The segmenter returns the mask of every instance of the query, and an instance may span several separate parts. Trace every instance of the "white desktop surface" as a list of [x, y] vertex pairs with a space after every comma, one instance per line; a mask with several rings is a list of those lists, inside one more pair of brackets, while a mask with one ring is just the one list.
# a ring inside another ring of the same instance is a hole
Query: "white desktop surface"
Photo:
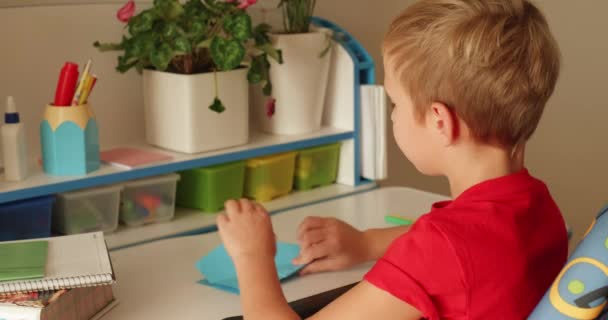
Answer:
[[[201, 319], [221, 319], [242, 314], [238, 296], [198, 284], [202, 277], [195, 267], [195, 262], [220, 244], [219, 234], [214, 232], [201, 235], [169, 239], [111, 252], [117, 280], [114, 290], [119, 303], [102, 320]], [[295, 243], [297, 227], [306, 216], [314, 215], [339, 218], [362, 230], [367, 228], [390, 227], [384, 221], [385, 214], [396, 214], [414, 218], [429, 211], [432, 203], [448, 199], [444, 196], [406, 188], [382, 188], [350, 196], [281, 213], [272, 217], [273, 225], [278, 240]], [[372, 264], [367, 264], [345, 271], [323, 273], [295, 278], [283, 283], [282, 287], [289, 302], [360, 281]]]

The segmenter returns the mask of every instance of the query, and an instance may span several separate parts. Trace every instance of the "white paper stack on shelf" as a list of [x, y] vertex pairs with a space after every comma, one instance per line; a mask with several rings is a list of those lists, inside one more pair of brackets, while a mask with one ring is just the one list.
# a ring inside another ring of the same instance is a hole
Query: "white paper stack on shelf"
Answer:
[[387, 178], [387, 97], [383, 86], [377, 85], [361, 85], [361, 173], [362, 177], [372, 180], [382, 180]]

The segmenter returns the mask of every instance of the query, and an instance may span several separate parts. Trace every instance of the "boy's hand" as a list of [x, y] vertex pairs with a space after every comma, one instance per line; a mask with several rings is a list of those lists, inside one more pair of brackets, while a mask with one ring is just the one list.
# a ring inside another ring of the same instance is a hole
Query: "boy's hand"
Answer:
[[364, 262], [368, 260], [368, 247], [365, 240], [364, 232], [359, 231], [343, 221], [333, 218], [307, 217], [301, 224], [298, 231], [298, 241], [301, 247], [301, 253], [292, 263], [299, 265], [311, 263], [300, 271], [301, 275], [318, 272], [341, 270]]
[[276, 242], [272, 227], [271, 221], [268, 213], [261, 205], [246, 199], [238, 200], [230, 200], [225, 203], [226, 214], [221, 214], [216, 218], [220, 236], [229, 255], [234, 260], [253, 258], [269, 258], [274, 259], [276, 252]]

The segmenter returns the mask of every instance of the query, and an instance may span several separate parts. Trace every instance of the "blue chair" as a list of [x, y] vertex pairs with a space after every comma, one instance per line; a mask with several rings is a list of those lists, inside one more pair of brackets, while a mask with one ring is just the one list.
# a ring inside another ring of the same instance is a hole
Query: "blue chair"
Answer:
[[556, 279], [528, 319], [535, 320], [608, 320], [608, 312], [606, 308], [608, 293], [608, 206], [605, 206], [594, 220], [581, 241]]

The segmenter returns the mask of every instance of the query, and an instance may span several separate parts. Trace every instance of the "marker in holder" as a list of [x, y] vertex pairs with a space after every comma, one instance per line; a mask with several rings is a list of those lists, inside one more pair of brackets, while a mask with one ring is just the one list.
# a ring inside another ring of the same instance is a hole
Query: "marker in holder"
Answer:
[[97, 123], [91, 107], [87, 104], [68, 107], [59, 107], [52, 105], [47, 105], [45, 110], [44, 119], [41, 123], [40, 127], [43, 167], [47, 174], [59, 176], [72, 176], [85, 175], [100, 168], [99, 136]]

